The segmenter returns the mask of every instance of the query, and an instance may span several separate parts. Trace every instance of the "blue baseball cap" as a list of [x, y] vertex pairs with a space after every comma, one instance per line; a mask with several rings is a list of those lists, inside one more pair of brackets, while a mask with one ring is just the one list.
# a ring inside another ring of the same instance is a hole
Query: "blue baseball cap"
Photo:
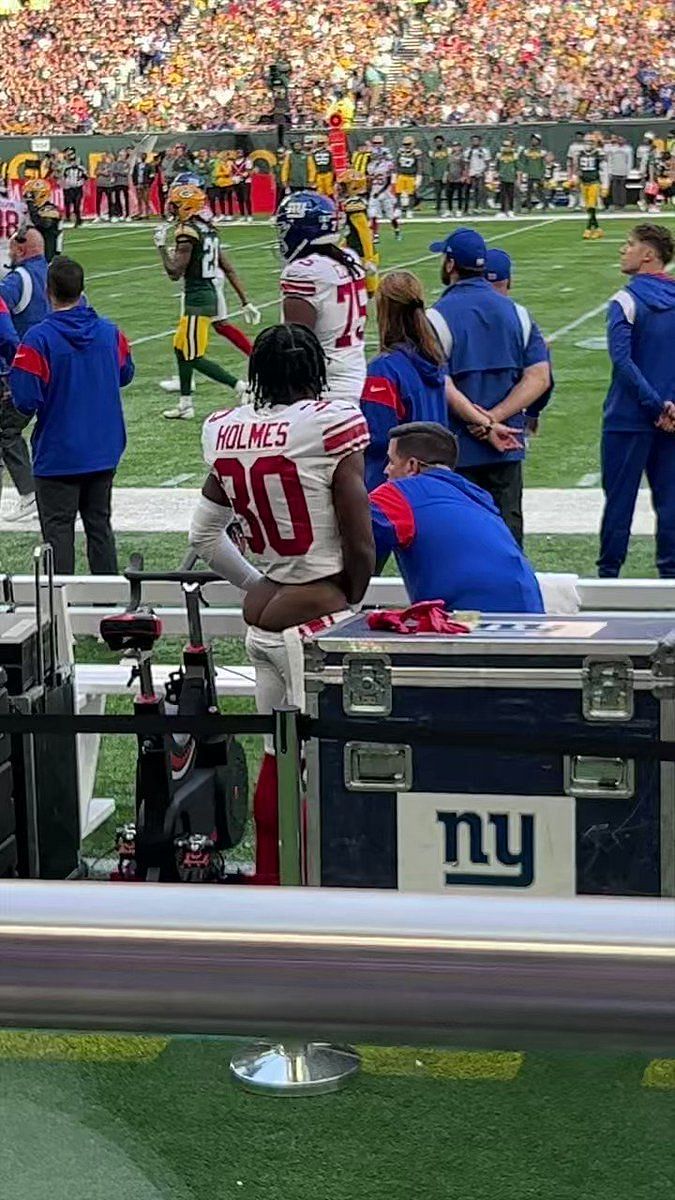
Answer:
[[448, 257], [452, 258], [458, 267], [478, 269], [485, 267], [487, 254], [487, 248], [483, 237], [476, 231], [468, 227], [460, 227], [450, 234], [442, 241], [432, 243], [428, 249], [433, 253], [441, 253]]
[[512, 265], [510, 257], [507, 252], [497, 248], [491, 248], [487, 251], [486, 270], [486, 277], [490, 282], [509, 281], [511, 278], [511, 271]]

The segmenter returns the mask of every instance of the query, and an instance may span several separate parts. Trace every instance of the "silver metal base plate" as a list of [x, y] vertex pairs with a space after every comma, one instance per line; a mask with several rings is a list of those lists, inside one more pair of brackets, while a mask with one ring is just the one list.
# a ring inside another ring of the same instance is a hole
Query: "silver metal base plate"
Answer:
[[258, 1043], [246, 1049], [232, 1059], [230, 1069], [233, 1079], [247, 1090], [263, 1094], [283, 1096], [305, 1096], [323, 1094], [339, 1090], [359, 1071], [360, 1061], [357, 1052], [349, 1047], [318, 1043], [288, 1043], [280, 1044]]

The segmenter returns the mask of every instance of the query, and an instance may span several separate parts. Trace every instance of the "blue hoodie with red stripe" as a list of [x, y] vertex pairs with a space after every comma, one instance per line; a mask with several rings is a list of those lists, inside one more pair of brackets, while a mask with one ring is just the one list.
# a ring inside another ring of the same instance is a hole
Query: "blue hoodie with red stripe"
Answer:
[[612, 377], [604, 406], [603, 425], [607, 432], [652, 432], [666, 401], [675, 401], [675, 371], [673, 355], [675, 344], [675, 278], [664, 274], [637, 274], [610, 301], [607, 314], [607, 330], [608, 346], [612, 367]]
[[7, 306], [4, 300], [0, 296], [0, 375], [6, 374], [13, 359], [19, 340]]
[[12, 399], [19, 412], [37, 417], [32, 439], [34, 474], [39, 477], [76, 475], [116, 469], [125, 448], [126, 434], [120, 389], [133, 379], [134, 367], [126, 337], [114, 324], [98, 315], [92, 308], [82, 304], [73, 308], [54, 311], [27, 332], [17, 351], [9, 378]]
[[378, 562], [393, 551], [411, 602], [442, 599], [449, 610], [515, 613], [542, 613], [545, 609], [535, 572], [501, 517], [494, 502], [488, 493], [449, 469], [438, 467], [385, 483], [370, 494], [371, 514]]
[[413, 346], [402, 344], [394, 349], [379, 355], [370, 362], [361, 400], [361, 406], [369, 428], [370, 443], [365, 455], [365, 479], [368, 492], [383, 482], [390, 431], [398, 425], [412, 421], [437, 422], [448, 426], [448, 408], [445, 396], [445, 384], [446, 370], [421, 355]]

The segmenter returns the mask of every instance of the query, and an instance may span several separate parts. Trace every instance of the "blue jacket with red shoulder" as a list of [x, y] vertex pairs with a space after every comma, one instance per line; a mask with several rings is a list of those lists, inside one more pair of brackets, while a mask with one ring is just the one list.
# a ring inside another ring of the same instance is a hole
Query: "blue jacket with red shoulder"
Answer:
[[448, 426], [448, 409], [445, 397], [445, 370], [418, 353], [412, 346], [402, 344], [391, 351], [380, 354], [370, 362], [360, 404], [369, 428], [370, 444], [365, 455], [365, 474], [366, 486], [369, 491], [385, 481], [384, 469], [387, 461], [387, 450], [390, 430], [400, 424], [413, 421], [433, 421]]
[[371, 512], [378, 561], [393, 551], [411, 601], [442, 599], [449, 610], [477, 610], [481, 612], [542, 613], [544, 609], [540, 588], [533, 569], [502, 519], [493, 500], [486, 492], [447, 468], [440, 467], [385, 483], [370, 494]]
[[7, 306], [4, 300], [0, 296], [0, 374], [6, 374], [13, 359], [19, 340]]
[[19, 412], [37, 417], [32, 439], [34, 473], [37, 477], [74, 475], [116, 469], [125, 447], [126, 435], [120, 388], [127, 385], [135, 373], [127, 339], [116, 326], [84, 304], [73, 308], [54, 311], [27, 332], [17, 351], [9, 378], [12, 399]]

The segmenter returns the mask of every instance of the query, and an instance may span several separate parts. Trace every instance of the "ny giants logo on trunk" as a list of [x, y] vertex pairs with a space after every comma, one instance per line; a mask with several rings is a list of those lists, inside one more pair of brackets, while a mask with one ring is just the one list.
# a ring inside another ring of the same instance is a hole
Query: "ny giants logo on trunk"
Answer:
[[[452, 869], [445, 872], [445, 882], [447, 886], [460, 885], [528, 888], [534, 881], [535, 844], [534, 816], [529, 814], [489, 813], [485, 814], [466, 810], [461, 812], [437, 811], [436, 816], [444, 831], [444, 862]], [[485, 871], [471, 871], [468, 867], [486, 867]], [[507, 868], [499, 872], [498, 867]]]

